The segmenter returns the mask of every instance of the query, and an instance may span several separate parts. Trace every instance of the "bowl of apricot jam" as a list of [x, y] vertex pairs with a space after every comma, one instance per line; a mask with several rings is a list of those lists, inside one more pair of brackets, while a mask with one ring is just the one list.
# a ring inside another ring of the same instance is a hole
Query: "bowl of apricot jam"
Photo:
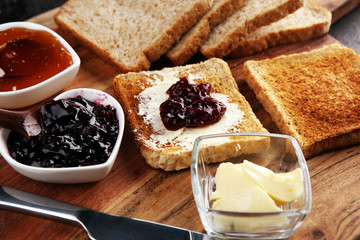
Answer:
[[68, 184], [94, 182], [102, 180], [109, 174], [117, 157], [122, 139], [124, 127], [124, 114], [119, 102], [110, 95], [102, 91], [86, 88], [81, 88], [63, 92], [52, 100], [46, 102], [40, 107], [39, 120], [42, 129], [41, 133], [28, 139], [21, 135], [8, 129], [0, 129], [0, 153], [6, 161], [14, 170], [31, 179], [43, 182]]
[[78, 72], [80, 65], [80, 58], [70, 45], [58, 34], [54, 31], [44, 26], [38, 24], [27, 22], [11, 22], [9, 23], [0, 24], [0, 107], [11, 109], [22, 108], [39, 102], [54, 95], [59, 92], [64, 88], [74, 79]]

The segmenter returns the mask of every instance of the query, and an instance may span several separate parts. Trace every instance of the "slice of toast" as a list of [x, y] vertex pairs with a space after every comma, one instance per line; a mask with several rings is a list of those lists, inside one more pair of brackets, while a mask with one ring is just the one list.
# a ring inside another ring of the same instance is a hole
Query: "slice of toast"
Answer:
[[248, 84], [254, 91], [257, 97], [278, 127], [282, 133], [293, 136], [299, 143], [306, 159], [328, 150], [360, 143], [360, 56], [350, 49], [337, 44], [333, 44], [310, 52], [288, 55], [260, 61], [247, 61], [244, 65], [244, 75]]
[[242, 41], [251, 33], [261, 27], [276, 21], [292, 13], [303, 6], [303, 0], [270, 0], [266, 1], [250, 0], [246, 0], [243, 6], [224, 21], [215, 27], [210, 33], [205, 43], [201, 46], [200, 51], [207, 58], [217, 57], [221, 58], [229, 54], [239, 46]]
[[188, 61], [192, 56], [196, 54], [201, 46], [206, 40], [210, 31], [217, 25], [231, 15], [235, 11], [239, 9], [243, 4], [245, 0], [214, 0], [212, 8], [208, 11], [196, 25], [187, 33], [181, 37], [180, 41], [175, 44], [165, 56], [175, 65], [182, 65]]
[[[240, 93], [233, 77], [227, 63], [220, 59], [211, 59], [204, 62], [196, 64], [171, 68], [164, 68], [163, 70], [134, 73], [121, 74], [115, 77], [113, 84], [113, 88], [116, 97], [122, 105], [131, 130], [133, 132], [135, 141], [143, 157], [149, 165], [155, 168], [160, 168], [168, 171], [181, 169], [190, 167], [191, 163], [191, 155], [194, 139], [199, 136], [207, 134], [229, 132], [267, 132], [256, 117], [247, 101]], [[167, 130], [161, 120], [159, 107], [161, 103], [168, 99], [167, 90], [182, 77], [187, 77], [191, 83], [196, 84], [207, 82], [211, 84], [211, 96], [226, 105], [227, 109], [219, 122], [205, 127], [191, 128], [182, 128], [176, 131]], [[218, 148], [210, 150], [212, 157], [209, 161], [222, 161], [226, 155], [226, 144]], [[249, 142], [248, 147], [244, 147], [240, 150], [246, 152], [255, 151]]]
[[248, 36], [230, 55], [232, 57], [244, 57], [264, 50], [275, 46], [304, 41], [326, 34], [329, 30], [331, 23], [332, 16], [330, 12], [312, 0], [304, 0], [304, 6], [297, 10], [293, 13], [269, 25], [260, 28]]
[[175, 42], [186, 32], [199, 21], [204, 14], [210, 9], [213, 0], [154, 0], [150, 1], [144, 0], [104, 0], [100, 1], [96, 0], [70, 0], [61, 7], [58, 13], [54, 16], [54, 20], [62, 31], [70, 33], [84, 45], [88, 47], [99, 56], [108, 61], [118, 66], [121, 72], [137, 71], [149, 69], [151, 63], [157, 60], [170, 49]]

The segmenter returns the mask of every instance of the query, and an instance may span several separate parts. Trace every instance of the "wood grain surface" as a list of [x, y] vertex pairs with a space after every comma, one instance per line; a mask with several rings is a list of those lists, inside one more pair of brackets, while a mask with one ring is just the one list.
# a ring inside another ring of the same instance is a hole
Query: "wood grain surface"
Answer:
[[[141, 157], [135, 145], [129, 130], [126, 128], [118, 157], [109, 175], [102, 181], [95, 183], [69, 185], [42, 183], [27, 178], [14, 171], [1, 156], [0, 161], [0, 184], [59, 200], [113, 214], [153, 221], [178, 227], [204, 232], [193, 198], [189, 170], [184, 170], [177, 172], [166, 172], [149, 167]], [[307, 161], [310, 172], [313, 198], [312, 210], [302, 225], [289, 239], [346, 239], [360, 240], [360, 145], [323, 154]], [[0, 239], [89, 239], [84, 231], [79, 227], [23, 214], [0, 210]], [[272, 48], [264, 52], [250, 57], [239, 59], [226, 59], [239, 86], [241, 92], [249, 102], [259, 119], [270, 132], [278, 132], [277, 128], [242, 78], [242, 63], [248, 59], [262, 59], [279, 55], [311, 50], [338, 41], [327, 35], [310, 41]], [[89, 87], [105, 91], [113, 95], [111, 87], [113, 77], [118, 73], [117, 69], [99, 59], [91, 52], [74, 41], [70, 41], [82, 61], [80, 70], [76, 78], [65, 90], [81, 87]], [[323, 5], [333, 12], [337, 19], [359, 4], [359, 1], [347, 1], [317, 0]], [[56, 10], [45, 13], [30, 20], [50, 27], [57, 30], [52, 18]], [[160, 60], [151, 68], [160, 68], [169, 64], [164, 60]], [[192, 61], [202, 60], [200, 56], [196, 56]]]

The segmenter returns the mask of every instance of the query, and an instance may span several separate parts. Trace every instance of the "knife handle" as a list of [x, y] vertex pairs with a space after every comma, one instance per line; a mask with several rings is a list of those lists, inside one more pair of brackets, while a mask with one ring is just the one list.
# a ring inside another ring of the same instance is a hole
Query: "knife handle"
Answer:
[[70, 204], [33, 194], [0, 185], [0, 208], [6, 210], [16, 211], [17, 212], [30, 214], [71, 223], [81, 225], [77, 217], [77, 212], [81, 210], [89, 210], [83, 207]]

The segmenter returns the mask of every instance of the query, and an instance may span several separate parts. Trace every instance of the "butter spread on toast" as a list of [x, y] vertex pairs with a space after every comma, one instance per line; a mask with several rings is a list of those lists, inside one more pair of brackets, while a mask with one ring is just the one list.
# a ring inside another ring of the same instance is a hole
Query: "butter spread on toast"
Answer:
[[[208, 134], [221, 133], [231, 129], [241, 123], [243, 119], [244, 113], [238, 108], [237, 104], [230, 103], [226, 95], [218, 93], [212, 93], [211, 97], [225, 104], [227, 109], [224, 115], [219, 122], [204, 127], [190, 128], [184, 128], [174, 131], [166, 129], [161, 119], [159, 108], [160, 104], [167, 100], [168, 96], [166, 92], [171, 86], [173, 84], [178, 81], [177, 72], [170, 69], [157, 73], [163, 77], [161, 78], [155, 77], [155, 81], [151, 80], [151, 86], [143, 90], [137, 97], [139, 101], [139, 111], [138, 115], [144, 118], [145, 123], [150, 125], [153, 128], [153, 132], [148, 140], [143, 139], [150, 148], [162, 148], [169, 143], [179, 145], [185, 150], [191, 150], [193, 146], [193, 143], [198, 136]], [[188, 79], [191, 84], [195, 84], [194, 79], [202, 79], [201, 75], [188, 74]], [[230, 116], [238, 116], [235, 118]]]
[[[125, 74], [120, 74], [114, 78], [113, 85], [114, 94], [123, 107], [129, 129], [134, 134], [134, 141], [145, 161], [153, 168], [160, 168], [167, 171], [178, 170], [191, 167], [192, 141], [189, 139], [182, 141], [179, 136], [185, 137], [189, 130], [183, 129], [179, 132], [173, 132], [171, 136], [161, 136], [160, 129], [165, 131], [165, 127], [160, 119], [160, 104], [168, 98], [166, 92], [172, 83], [175, 83], [183, 77], [187, 77], [189, 81], [198, 84], [205, 82], [211, 85], [210, 93], [212, 97], [219, 100], [227, 106], [227, 112], [217, 124], [223, 124], [222, 121], [226, 122], [227, 126], [214, 124], [215, 128], [220, 132], [267, 132], [255, 115], [246, 99], [240, 92], [235, 80], [227, 63], [221, 59], [213, 58], [200, 63], [151, 71], [144, 71], [137, 73], [132, 72]], [[218, 162], [223, 161], [227, 158], [232, 157], [232, 151], [228, 151], [240, 142], [239, 141], [230, 141], [232, 142], [217, 143], [206, 149], [209, 155], [208, 162]], [[242, 145], [237, 154], [244, 154], [251, 153], [268, 146], [268, 141], [264, 141], [254, 138], [241, 142]], [[202, 134], [210, 134], [209, 125], [199, 132], [192, 131], [193, 138]], [[154, 120], [154, 113], [158, 114], [156, 124]], [[170, 138], [171, 142], [165, 143], [165, 138]], [[159, 146], [160, 140], [164, 142], [163, 147]], [[153, 106], [155, 113], [149, 110]], [[172, 139], [176, 139], [179, 142], [174, 143]], [[188, 142], [186, 147], [184, 147], [184, 141]], [[149, 122], [154, 121], [153, 126]], [[160, 128], [157, 124], [161, 124]]]

